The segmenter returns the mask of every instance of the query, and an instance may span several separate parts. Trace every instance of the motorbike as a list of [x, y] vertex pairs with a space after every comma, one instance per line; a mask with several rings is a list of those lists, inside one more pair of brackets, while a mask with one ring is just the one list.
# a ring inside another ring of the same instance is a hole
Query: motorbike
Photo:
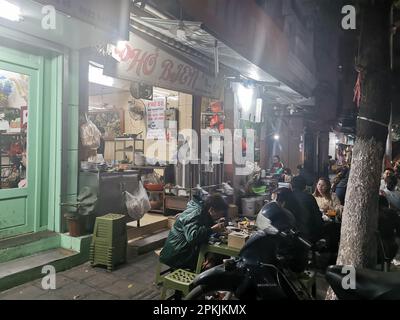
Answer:
[[303, 275], [308, 263], [308, 253], [313, 246], [293, 230], [286, 232], [279, 232], [275, 230], [265, 230], [259, 232], [252, 237], [241, 250], [238, 258], [225, 260], [223, 264], [206, 271], [197, 276], [193, 283], [193, 289], [186, 298], [186, 300], [210, 300], [214, 298], [221, 298], [220, 292], [224, 293], [223, 300], [233, 299], [244, 300], [259, 300], [282, 299], [307, 300], [314, 298], [307, 288], [299, 275]]
[[[202, 273], [195, 278], [192, 291], [186, 296], [185, 300], [315, 300], [315, 289], [312, 293], [305, 284], [304, 275], [312, 277], [306, 270], [319, 245], [313, 245], [303, 238], [294, 230], [284, 232], [265, 230], [258, 233], [249, 240], [241, 251], [238, 258], [225, 260], [223, 264]], [[356, 276], [354, 288], [348, 288], [342, 284], [348, 274], [344, 270], [344, 266], [329, 266], [325, 277], [339, 300], [357, 300], [400, 299], [400, 277], [395, 273], [386, 273], [368, 270], [354, 270]]]
[[326, 279], [339, 300], [400, 300], [400, 278], [396, 272], [390, 273], [365, 269], [355, 269], [354, 274], [356, 277], [354, 288], [348, 288], [342, 284], [347, 282], [348, 275], [346, 266], [336, 266], [338, 265], [328, 267], [326, 274]]

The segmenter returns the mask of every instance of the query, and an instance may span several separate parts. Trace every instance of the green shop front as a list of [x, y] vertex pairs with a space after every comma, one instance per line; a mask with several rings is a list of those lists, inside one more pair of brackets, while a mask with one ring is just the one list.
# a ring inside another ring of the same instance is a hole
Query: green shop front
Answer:
[[[76, 202], [78, 170], [80, 83], [80, 52], [85, 48], [116, 41], [116, 37], [122, 4], [108, 1], [47, 1], [9, 0], [2, 3], [6, 11], [0, 15], [0, 225], [0, 291], [32, 278], [41, 276], [40, 262], [31, 267], [22, 261], [25, 257], [61, 248], [72, 250], [70, 254], [47, 261], [44, 254], [42, 263], [51, 264], [60, 269], [83, 260], [84, 239], [71, 238], [64, 234], [63, 211], [61, 204], [65, 202]], [[106, 26], [97, 27], [106, 20]]]

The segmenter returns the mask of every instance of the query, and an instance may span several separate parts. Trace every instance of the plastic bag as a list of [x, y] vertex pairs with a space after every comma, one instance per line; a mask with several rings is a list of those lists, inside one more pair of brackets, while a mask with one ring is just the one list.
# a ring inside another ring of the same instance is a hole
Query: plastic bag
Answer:
[[222, 186], [223, 192], [227, 195], [229, 196], [234, 195], [234, 189], [227, 183], [223, 183]]
[[84, 123], [81, 127], [81, 141], [83, 146], [92, 149], [97, 149], [100, 147], [101, 141], [101, 133], [94, 123], [91, 121], [86, 117], [86, 123]]
[[125, 201], [129, 216], [135, 221], [140, 220], [146, 213], [150, 211], [151, 207], [149, 199], [146, 191], [141, 182], [139, 182], [139, 187], [137, 192], [132, 195], [129, 192], [125, 191]]

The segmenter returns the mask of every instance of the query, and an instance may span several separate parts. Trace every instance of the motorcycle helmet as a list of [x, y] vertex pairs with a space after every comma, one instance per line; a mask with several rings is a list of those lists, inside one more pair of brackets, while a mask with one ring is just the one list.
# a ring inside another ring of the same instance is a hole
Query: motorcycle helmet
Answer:
[[[279, 232], [287, 232], [290, 230], [296, 230], [296, 219], [292, 212], [286, 209], [284, 207], [292, 202], [292, 191], [286, 188], [281, 188], [273, 191], [273, 197], [274, 201], [267, 204], [263, 207], [257, 217], [256, 224], [259, 229], [269, 234], [275, 234]], [[287, 237], [286, 238], [282, 238], [276, 243], [277, 245], [276, 249], [279, 256], [284, 256], [288, 267], [295, 272], [302, 272], [306, 268], [308, 261], [308, 249], [305, 249], [295, 238]]]
[[284, 208], [285, 204], [289, 202], [292, 195], [292, 191], [286, 188], [280, 188], [273, 191], [273, 199], [275, 200], [267, 204], [262, 208], [257, 217], [256, 224], [259, 230], [264, 230], [274, 228], [279, 231], [286, 231], [295, 228], [296, 224], [296, 221], [294, 216], [291, 212]]

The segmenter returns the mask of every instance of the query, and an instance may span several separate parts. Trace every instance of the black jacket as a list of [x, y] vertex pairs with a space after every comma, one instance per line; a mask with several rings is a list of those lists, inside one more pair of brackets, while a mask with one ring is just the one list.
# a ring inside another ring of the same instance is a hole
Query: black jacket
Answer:
[[379, 261], [380, 263], [383, 256], [382, 248], [385, 252], [385, 256], [390, 259], [394, 259], [396, 256], [399, 248], [396, 242], [396, 237], [400, 236], [400, 217], [396, 211], [388, 208], [380, 209], [379, 216], [379, 221], [378, 226], [380, 235], [382, 242], [383, 248], [379, 245], [378, 255]]
[[315, 199], [312, 195], [302, 191], [293, 191], [293, 194], [297, 201], [301, 209], [297, 211], [302, 215], [302, 217], [297, 218], [299, 224], [301, 224], [300, 228], [304, 234], [309, 240], [313, 241], [317, 241], [321, 237], [323, 225], [322, 215], [317, 203]]

